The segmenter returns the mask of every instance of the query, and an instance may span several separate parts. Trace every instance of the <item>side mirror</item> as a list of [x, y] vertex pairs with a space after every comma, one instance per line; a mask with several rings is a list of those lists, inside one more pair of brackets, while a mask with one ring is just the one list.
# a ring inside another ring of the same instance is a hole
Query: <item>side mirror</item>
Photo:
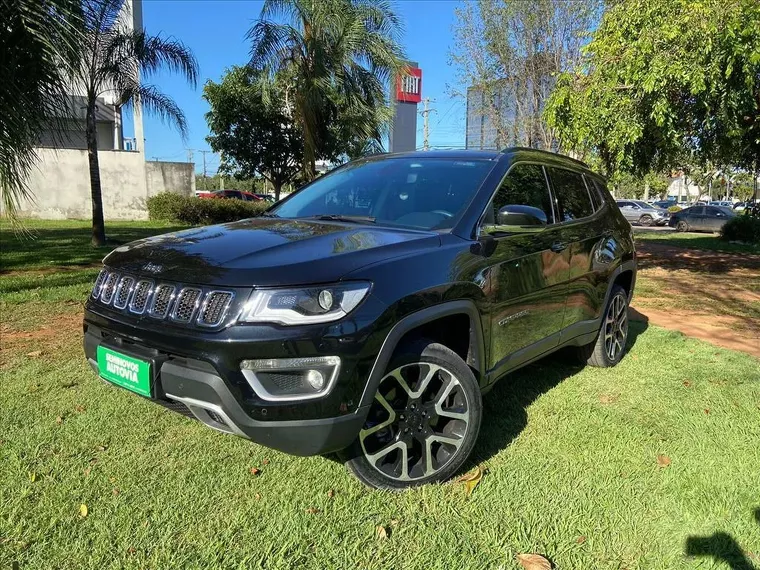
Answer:
[[534, 233], [542, 231], [547, 227], [548, 221], [546, 215], [541, 209], [525, 205], [506, 205], [499, 210], [497, 214], [497, 224], [484, 227], [485, 232], [492, 235], [497, 234], [520, 233]]

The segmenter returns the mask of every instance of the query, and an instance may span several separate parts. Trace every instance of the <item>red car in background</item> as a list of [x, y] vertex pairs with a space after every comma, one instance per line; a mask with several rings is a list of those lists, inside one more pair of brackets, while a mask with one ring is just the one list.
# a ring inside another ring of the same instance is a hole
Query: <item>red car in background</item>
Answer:
[[253, 202], [262, 200], [263, 199], [252, 193], [244, 191], [234, 190], [216, 190], [218, 191], [200, 192], [196, 192], [196, 196], [200, 198], [234, 199], [238, 199]]

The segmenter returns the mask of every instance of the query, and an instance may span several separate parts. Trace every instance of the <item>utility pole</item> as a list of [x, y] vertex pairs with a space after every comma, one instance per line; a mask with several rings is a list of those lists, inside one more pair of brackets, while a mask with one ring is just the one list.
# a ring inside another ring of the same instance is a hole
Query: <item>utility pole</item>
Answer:
[[425, 151], [429, 150], [429, 116], [431, 112], [438, 112], [434, 109], [429, 109], [429, 105], [431, 102], [435, 102], [435, 100], [431, 100], [429, 97], [423, 98], [424, 106], [424, 110], [420, 112], [424, 119], [423, 136], [423, 148]]
[[208, 150], [200, 150], [199, 152], [202, 154], [203, 158], [203, 189], [206, 190], [207, 188], [207, 179], [206, 158], [206, 154], [212, 152]]

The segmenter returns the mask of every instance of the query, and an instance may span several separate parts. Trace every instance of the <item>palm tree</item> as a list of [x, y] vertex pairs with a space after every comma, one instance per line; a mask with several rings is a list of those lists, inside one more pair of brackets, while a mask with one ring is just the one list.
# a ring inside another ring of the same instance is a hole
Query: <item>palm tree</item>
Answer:
[[130, 105], [142, 107], [176, 126], [185, 139], [187, 132], [185, 114], [172, 99], [153, 85], [142, 83], [141, 78], [146, 78], [164, 69], [183, 75], [192, 86], [197, 85], [198, 69], [197, 62], [188, 48], [175, 39], [148, 35], [142, 30], [135, 30], [124, 24], [125, 18], [129, 18], [128, 5], [124, 0], [83, 0], [83, 31], [85, 55], [76, 75], [76, 81], [86, 98], [86, 134], [90, 176], [93, 220], [92, 227], [92, 243], [96, 246], [105, 245], [105, 236], [96, 131], [96, 118], [95, 114], [97, 98], [108, 92], [115, 93], [118, 106]]
[[330, 129], [336, 122], [350, 122], [356, 138], [380, 140], [383, 128], [391, 117], [386, 95], [389, 80], [403, 71], [405, 66], [403, 53], [398, 43], [402, 24], [387, 0], [265, 0], [260, 17], [248, 32], [248, 38], [252, 41], [251, 66], [265, 70], [268, 81], [286, 83], [286, 103], [303, 134], [304, 144], [303, 169], [306, 180], [314, 178], [316, 157], [325, 151]]
[[66, 92], [69, 76], [78, 58], [81, 41], [78, 24], [81, 20], [81, 0], [3, 0], [1, 10], [3, 22], [0, 26], [0, 119], [0, 191], [5, 212], [13, 217], [21, 199], [31, 198], [27, 183], [28, 176], [37, 159], [35, 149], [42, 131], [57, 123], [68, 100]]

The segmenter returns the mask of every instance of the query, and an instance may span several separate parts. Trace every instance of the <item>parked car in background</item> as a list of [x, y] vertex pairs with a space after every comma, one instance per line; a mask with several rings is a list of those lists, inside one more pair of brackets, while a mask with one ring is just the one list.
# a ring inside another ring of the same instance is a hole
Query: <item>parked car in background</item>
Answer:
[[745, 210], [748, 204], [748, 202], [738, 202], [733, 205], [733, 210], [736, 212], [740, 212]]
[[647, 202], [636, 200], [617, 200], [616, 202], [622, 213], [630, 223], [637, 223], [643, 226], [660, 225], [664, 225], [669, 221], [670, 214], [667, 210], [645, 203]]
[[670, 207], [676, 205], [677, 207], [678, 203], [674, 200], [658, 200], [650, 203], [652, 204], [650, 205], [660, 208], [664, 209], [668, 209]]
[[264, 194], [256, 193], [254, 195], [264, 201], [271, 203], [275, 203], [276, 201], [274, 196], [268, 194]]
[[689, 231], [700, 231], [719, 232], [720, 230], [727, 221], [736, 216], [735, 212], [729, 208], [718, 206], [700, 206], [691, 207], [675, 213], [670, 218], [669, 225], [682, 232]]
[[235, 190], [218, 190], [215, 191], [198, 194], [198, 197], [205, 198], [230, 199], [238, 199], [246, 201], [250, 201], [254, 202], [263, 200], [258, 196], [250, 192]]
[[708, 204], [711, 206], [718, 206], [725, 207], [733, 209], [734, 203], [731, 201], [712, 201]]

